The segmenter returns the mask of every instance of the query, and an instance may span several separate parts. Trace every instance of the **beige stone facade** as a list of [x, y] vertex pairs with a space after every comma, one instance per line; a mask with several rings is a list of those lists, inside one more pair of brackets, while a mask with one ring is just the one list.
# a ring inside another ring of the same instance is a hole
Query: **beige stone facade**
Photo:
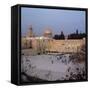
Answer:
[[32, 38], [28, 37], [26, 38], [22, 38], [22, 42], [21, 46], [22, 44], [22, 49], [31, 49], [35, 51], [35, 52], [39, 52], [42, 53], [40, 52], [44, 53], [42, 52], [46, 53], [44, 52], [53, 53], [69, 53], [81, 51], [80, 50], [83, 45], [85, 45], [85, 39], [73, 40], [67, 40], [69, 39], [65, 40], [57, 40], [49, 38], [43, 37], [34, 37]]

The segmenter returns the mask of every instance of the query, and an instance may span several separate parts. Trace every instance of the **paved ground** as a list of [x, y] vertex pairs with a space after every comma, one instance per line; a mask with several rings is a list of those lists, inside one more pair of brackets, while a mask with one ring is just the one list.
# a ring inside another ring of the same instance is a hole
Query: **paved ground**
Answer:
[[41, 79], [50, 81], [61, 80], [67, 80], [72, 76], [70, 75], [72, 71], [73, 74], [78, 74], [79, 71], [81, 74], [84, 69], [85, 71], [85, 65], [82, 61], [82, 63], [78, 63], [74, 64], [69, 60], [69, 56], [71, 55], [68, 54], [64, 54], [66, 55], [58, 55], [60, 56], [52, 55], [43, 55], [27, 56], [23, 55], [22, 58], [22, 72], [24, 72], [29, 76], [31, 76], [36, 77]]

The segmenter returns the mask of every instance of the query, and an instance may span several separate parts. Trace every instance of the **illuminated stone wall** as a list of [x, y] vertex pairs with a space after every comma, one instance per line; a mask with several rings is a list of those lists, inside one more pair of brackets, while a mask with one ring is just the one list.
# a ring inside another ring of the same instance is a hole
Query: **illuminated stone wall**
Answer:
[[55, 51], [53, 52], [57, 51], [56, 52], [68, 53], [72, 52], [76, 52], [80, 51], [80, 50], [83, 44], [84, 46], [85, 44], [85, 40], [81, 39], [79, 40], [54, 40], [50, 42], [50, 46], [49, 51]]
[[33, 49], [37, 52], [41, 52], [44, 53], [42, 52], [56, 53], [67, 53], [76, 52], [80, 51], [80, 50], [83, 44], [84, 46], [85, 44], [85, 39], [81, 39], [75, 40], [77, 39], [73, 40], [62, 40], [48, 39], [43, 39], [45, 38], [41, 39], [39, 39], [31, 38], [33, 39], [29, 38], [22, 38], [22, 42], [21, 46], [22, 44], [22, 49]]

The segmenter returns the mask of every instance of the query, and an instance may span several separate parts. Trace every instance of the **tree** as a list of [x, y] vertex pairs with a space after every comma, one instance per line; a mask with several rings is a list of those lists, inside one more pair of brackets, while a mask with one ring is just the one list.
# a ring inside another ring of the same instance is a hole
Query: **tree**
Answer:
[[60, 39], [60, 36], [56, 34], [56, 36], [55, 34], [53, 38], [57, 40]]
[[63, 31], [61, 31], [60, 39], [65, 39], [65, 37]]
[[64, 39], [65, 39], [65, 36], [62, 30], [60, 35], [56, 34], [55, 34], [53, 38], [57, 40]]
[[84, 33], [78, 33], [78, 29], [77, 28], [76, 33], [72, 33], [68, 35], [68, 39], [81, 39], [86, 37], [86, 34]]
[[76, 35], [78, 35], [78, 28], [76, 31]]

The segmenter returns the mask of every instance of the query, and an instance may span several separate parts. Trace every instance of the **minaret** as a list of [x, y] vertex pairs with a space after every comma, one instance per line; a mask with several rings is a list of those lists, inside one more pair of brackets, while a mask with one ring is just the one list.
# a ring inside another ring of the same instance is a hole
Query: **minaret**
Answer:
[[29, 30], [27, 34], [28, 37], [34, 37], [32, 25], [30, 25]]

